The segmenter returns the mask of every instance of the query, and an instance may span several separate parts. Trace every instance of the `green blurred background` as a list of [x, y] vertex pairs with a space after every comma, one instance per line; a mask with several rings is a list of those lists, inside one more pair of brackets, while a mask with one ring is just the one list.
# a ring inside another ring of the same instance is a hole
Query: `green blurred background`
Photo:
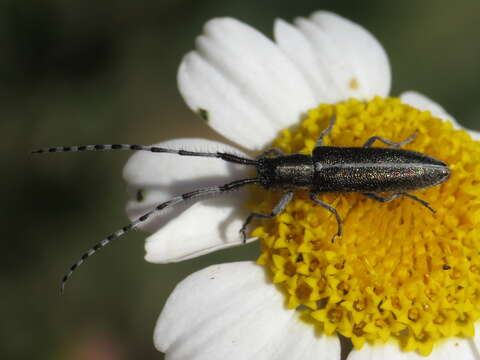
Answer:
[[256, 258], [256, 244], [177, 264], [165, 265], [148, 264], [143, 259], [143, 232], [134, 232], [94, 258], [73, 277], [64, 296], [59, 296], [59, 281], [65, 270], [84, 250], [127, 221], [124, 211], [125, 193], [120, 171], [129, 153], [62, 154], [33, 157], [28, 151], [42, 146], [93, 143], [150, 143], [181, 136], [220, 139], [186, 108], [176, 88], [176, 71], [183, 54], [190, 50], [204, 22], [213, 17], [229, 15], [240, 19], [260, 29], [270, 36], [274, 17], [289, 19], [320, 9], [335, 11], [361, 24], [374, 33], [388, 51], [393, 68], [393, 94], [415, 88], [438, 101], [464, 125], [479, 129], [480, 105], [478, 99], [480, 92], [480, 2], [476, 0], [452, 2], [435, 0], [373, 1], [310, 1], [150, 0], [123, 1], [25, 0], [0, 2], [0, 135], [0, 153], [3, 185], [1, 286], [0, 359], [162, 359], [152, 344], [153, 327], [164, 302], [176, 283], [188, 274], [209, 264]]

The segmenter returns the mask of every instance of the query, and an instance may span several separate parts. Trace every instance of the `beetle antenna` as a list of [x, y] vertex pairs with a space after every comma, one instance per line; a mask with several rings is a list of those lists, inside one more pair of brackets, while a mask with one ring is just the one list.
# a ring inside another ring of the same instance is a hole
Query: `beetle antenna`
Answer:
[[67, 273], [63, 278], [61, 284], [61, 293], [63, 294], [66, 282], [69, 280], [75, 270], [99, 250], [107, 245], [114, 240], [117, 239], [148, 219], [153, 215], [162, 210], [187, 200], [214, 194], [232, 191], [249, 184], [260, 183], [256, 177], [251, 179], [247, 179], [237, 180], [227, 184], [219, 186], [212, 186], [199, 189], [177, 196], [156, 206], [155, 208], [144, 214], [134, 221], [106, 237], [83, 254], [81, 258], [70, 267]]
[[116, 150], [123, 150], [144, 151], [156, 153], [167, 153], [185, 156], [208, 157], [219, 158], [225, 161], [245, 165], [257, 165], [257, 161], [228, 153], [220, 152], [199, 152], [183, 150], [179, 150], [153, 146], [136, 145], [126, 144], [98, 144], [94, 145], [63, 146], [38, 149], [31, 152], [34, 154], [67, 152], [99, 151]]

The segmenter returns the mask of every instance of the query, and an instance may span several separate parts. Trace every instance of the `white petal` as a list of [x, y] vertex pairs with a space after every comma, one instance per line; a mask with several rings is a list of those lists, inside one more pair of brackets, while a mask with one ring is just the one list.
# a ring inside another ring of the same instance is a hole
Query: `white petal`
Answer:
[[[408, 91], [403, 93], [400, 97], [403, 102], [412, 106], [420, 110], [428, 110], [433, 116], [453, 122], [454, 128], [459, 129], [466, 129], [462, 126], [441, 106], [426, 96], [420, 93], [413, 91]], [[480, 132], [468, 129], [467, 130], [474, 140], [480, 140]]]
[[[155, 233], [146, 239], [146, 261], [157, 263], [177, 262], [222, 249], [243, 244], [239, 231], [249, 212], [244, 206], [248, 195], [243, 191], [236, 192], [224, 194], [220, 197], [207, 199], [197, 202], [189, 202], [166, 210], [146, 222], [142, 228]], [[134, 220], [157, 205], [180, 194], [211, 185], [221, 185], [235, 180], [249, 177], [250, 167], [234, 165], [215, 158], [192, 157], [155, 153], [139, 152], [131, 157], [124, 169], [124, 177], [128, 184], [130, 199], [127, 203], [127, 214]], [[203, 139], [176, 139], [157, 144], [161, 147], [202, 151], [225, 151], [245, 156], [234, 148], [220, 143]], [[138, 201], [137, 195], [141, 188], [143, 201]]]
[[469, 130], [467, 130], [474, 140], [480, 140], [480, 132], [478, 131], [476, 131], [468, 129]]
[[340, 360], [340, 344], [336, 337], [317, 336], [313, 327], [298, 320], [295, 310], [287, 310], [284, 306], [284, 296], [267, 278], [264, 268], [249, 261], [211, 266], [191, 275], [178, 285], [168, 299], [155, 328], [154, 341], [157, 349], [167, 354], [165, 358], [171, 360], [188, 359], [202, 360], [231, 359], [273, 359], [311, 360], [315, 359]]
[[400, 98], [403, 103], [410, 105], [420, 110], [425, 111], [429, 111], [434, 116], [443, 119], [448, 120], [453, 122], [456, 128], [462, 128], [450, 114], [448, 114], [444, 108], [426, 96], [422, 94], [415, 91], [408, 91], [401, 94]]
[[315, 13], [309, 19], [301, 18], [297, 19], [294, 27], [279, 19], [275, 24], [274, 31], [275, 38], [280, 47], [301, 70], [315, 92], [317, 103], [342, 101], [351, 97], [361, 99], [370, 99], [376, 95], [387, 96], [390, 90], [391, 78], [390, 66], [387, 55], [380, 43], [364, 28], [344, 18], [330, 12], [320, 11]]
[[472, 351], [474, 351], [477, 357], [474, 359], [480, 359], [480, 323], [477, 322], [475, 325], [475, 335], [473, 339], [470, 339], [468, 340], [470, 345], [472, 349]]
[[196, 50], [186, 55], [179, 69], [178, 78], [179, 89], [189, 107], [196, 112], [201, 111], [208, 116], [208, 124], [224, 136], [246, 148], [256, 150], [263, 148], [277, 135], [278, 131], [299, 121], [301, 115], [316, 104], [311, 90], [301, 73], [271, 40], [249, 26], [231, 18], [212, 19], [205, 25], [204, 34], [197, 38]]
[[394, 343], [388, 343], [384, 345], [371, 346], [367, 344], [360, 350], [354, 350], [348, 355], [347, 360], [382, 360], [386, 359], [391, 360], [450, 360], [454, 359], [463, 360], [478, 360], [480, 359], [478, 346], [475, 346], [473, 340], [462, 338], [452, 338], [435, 346], [432, 352], [429, 356], [423, 356], [415, 352], [405, 352], [400, 350], [398, 345]]
[[[126, 207], [127, 213], [132, 220], [137, 218], [157, 205], [178, 195], [203, 187], [214, 185], [221, 185], [236, 179], [247, 178], [251, 169], [248, 167], [236, 165], [214, 158], [193, 157], [170, 154], [151, 153], [139, 151], [130, 158], [124, 168], [123, 175], [127, 185], [130, 198]], [[174, 139], [157, 144], [157, 146], [178, 149], [209, 152], [221, 151], [234, 153], [242, 156], [246, 156], [234, 148], [221, 143], [203, 139]], [[151, 232], [156, 231], [162, 226], [173, 218], [181, 218], [180, 214], [188, 206], [193, 205], [189, 201], [188, 204], [180, 205], [165, 211], [154, 217], [141, 228]], [[224, 219], [214, 218], [198, 226], [211, 227], [218, 226]], [[138, 195], [144, 198], [138, 201]]]
[[[246, 197], [237, 193], [230, 195], [226, 195], [219, 198], [204, 200], [193, 205], [179, 216], [172, 219], [159, 230], [147, 238], [145, 245], [146, 254], [145, 259], [150, 262], [157, 263], [163, 263], [178, 262], [230, 247], [242, 245], [244, 241], [239, 232], [248, 214], [247, 210], [244, 206]], [[253, 238], [246, 242], [250, 242], [257, 239]]]

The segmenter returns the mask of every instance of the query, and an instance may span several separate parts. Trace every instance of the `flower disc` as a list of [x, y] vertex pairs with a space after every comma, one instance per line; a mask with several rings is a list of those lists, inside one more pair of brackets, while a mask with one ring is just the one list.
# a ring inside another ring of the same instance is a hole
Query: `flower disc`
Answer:
[[[373, 343], [384, 342], [392, 338], [398, 340], [405, 351], [415, 350], [425, 355], [430, 353], [435, 343], [448, 337], [460, 335], [474, 336], [474, 323], [480, 316], [480, 185], [480, 143], [474, 141], [466, 131], [453, 129], [452, 124], [402, 103], [398, 98], [376, 98], [368, 102], [352, 100], [335, 104], [323, 104], [309, 112], [299, 127], [292, 130], [283, 130], [272, 146], [288, 154], [293, 153], [311, 154], [319, 135], [327, 126], [333, 114], [337, 119], [332, 132], [325, 140], [324, 145], [339, 146], [362, 146], [368, 138], [377, 135], [398, 143], [415, 133], [416, 139], [402, 148], [420, 152], [446, 162], [453, 174], [445, 183], [413, 193], [427, 202], [437, 211], [434, 215], [420, 203], [407, 198], [400, 198], [388, 203], [380, 203], [356, 193], [324, 194], [318, 198], [336, 208], [343, 221], [344, 235], [331, 240], [337, 229], [335, 217], [323, 208], [315, 205], [308, 197], [308, 193], [298, 192], [285, 211], [273, 219], [265, 220], [251, 234], [263, 239], [261, 256], [257, 260], [271, 271], [273, 281], [284, 290], [289, 308], [300, 308], [309, 322], [328, 335], [338, 333], [351, 339], [356, 348], [361, 348], [366, 341]], [[269, 214], [281, 194], [266, 192], [262, 203], [254, 210]], [[386, 147], [384, 143], [376, 142], [373, 146]]]

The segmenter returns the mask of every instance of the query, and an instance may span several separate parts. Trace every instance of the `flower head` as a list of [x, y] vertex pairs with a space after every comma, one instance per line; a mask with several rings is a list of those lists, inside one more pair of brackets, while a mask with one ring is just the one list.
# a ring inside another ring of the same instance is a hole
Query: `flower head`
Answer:
[[[388, 98], [390, 87], [390, 68], [384, 49], [365, 29], [332, 13], [317, 12], [307, 19], [301, 18], [293, 26], [279, 19], [275, 24], [275, 43], [242, 22], [228, 18], [210, 20], [196, 43], [196, 50], [186, 55], [180, 67], [178, 78], [180, 90], [188, 106], [217, 131], [243, 148], [255, 153], [271, 145], [287, 153], [310, 154], [319, 135], [334, 114], [338, 121], [325, 143], [334, 146], [361, 146], [369, 137], [377, 135], [400, 143], [415, 132], [417, 137], [405, 147], [434, 156], [448, 163], [453, 175], [447, 183], [417, 192], [439, 211], [434, 215], [410, 198], [382, 204], [358, 194], [324, 194], [322, 200], [336, 208], [344, 221], [345, 235], [331, 242], [336, 224], [330, 213], [314, 205], [301, 191], [277, 218], [262, 221], [252, 233], [250, 241], [262, 238], [262, 253], [258, 260], [268, 271], [251, 262], [235, 263], [212, 266], [188, 277], [174, 290], [160, 316], [154, 335], [156, 347], [173, 359], [212, 359], [257, 357], [262, 359], [319, 358], [340, 359], [339, 334], [351, 340], [355, 349], [348, 355], [348, 359], [414, 358], [418, 353], [436, 360], [455, 349], [457, 356], [474, 359], [473, 341], [456, 337], [474, 337], [474, 322], [480, 317], [480, 267], [478, 222], [480, 147], [440, 106], [418, 93], [408, 92], [397, 98]], [[146, 229], [154, 233], [146, 240], [147, 260], [160, 263], [179, 261], [243, 243], [238, 231], [249, 211], [242, 195], [225, 198], [209, 199], [168, 213], [146, 224]], [[126, 209], [134, 217], [175, 195], [198, 187], [245, 177], [246, 168], [207, 159], [181, 160], [149, 154], [135, 154], [124, 171], [132, 197]], [[160, 144], [165, 147], [206, 149], [213, 147], [240, 153], [231, 147], [200, 139], [179, 139]], [[263, 191], [250, 205], [256, 212], [269, 213], [278, 199], [278, 194]]]

